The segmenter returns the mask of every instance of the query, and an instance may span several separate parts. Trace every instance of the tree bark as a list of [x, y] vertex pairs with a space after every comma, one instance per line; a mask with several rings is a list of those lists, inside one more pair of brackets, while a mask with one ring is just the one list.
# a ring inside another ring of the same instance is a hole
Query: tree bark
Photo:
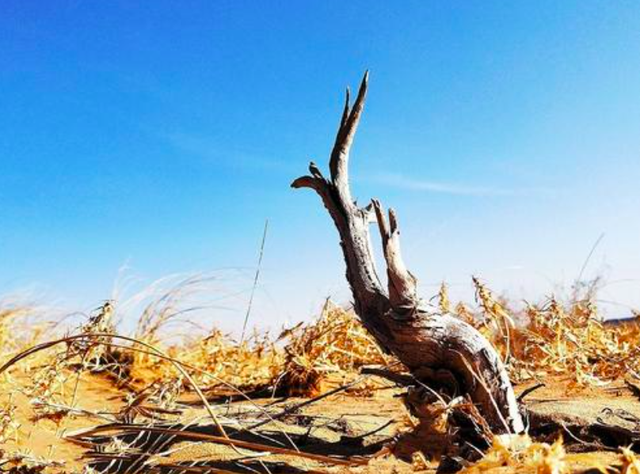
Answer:
[[[409, 368], [418, 381], [430, 383], [446, 374], [460, 392], [467, 394], [478, 407], [494, 431], [498, 433], [521, 433], [524, 427], [510, 380], [497, 352], [487, 340], [473, 327], [456, 317], [431, 311], [417, 295], [417, 281], [405, 266], [401, 253], [397, 218], [393, 208], [389, 210], [387, 219], [382, 205], [375, 199], [367, 207], [360, 207], [352, 200], [348, 179], [348, 165], [349, 153], [364, 105], [368, 84], [368, 73], [365, 73], [356, 100], [351, 108], [349, 89], [329, 163], [330, 178], [326, 179], [312, 161], [309, 167], [309, 175], [298, 178], [292, 184], [293, 188], [311, 188], [320, 196], [339, 233], [346, 266], [346, 276], [353, 293], [355, 310], [364, 325], [384, 349], [394, 355]], [[378, 223], [387, 270], [387, 289], [383, 286], [376, 270], [368, 225]]]

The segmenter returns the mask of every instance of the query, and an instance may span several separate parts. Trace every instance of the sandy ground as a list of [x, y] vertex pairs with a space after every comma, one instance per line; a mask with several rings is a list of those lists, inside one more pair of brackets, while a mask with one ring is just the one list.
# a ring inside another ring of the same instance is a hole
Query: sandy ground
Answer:
[[[87, 463], [81, 459], [85, 451], [82, 447], [64, 440], [64, 434], [75, 430], [89, 427], [106, 422], [105, 418], [79, 413], [66, 416], [61, 420], [35, 419], [29, 397], [22, 393], [26, 381], [24, 377], [18, 377], [1, 385], [0, 402], [3, 406], [9, 402], [16, 406], [15, 421], [18, 425], [16, 436], [6, 442], [1, 448], [8, 453], [19, 453], [38, 459], [59, 461], [64, 468], [51, 471], [80, 471]], [[122, 393], [114, 387], [112, 383], [101, 377], [88, 377], [80, 379], [78, 387], [78, 408], [97, 413], [110, 413], [118, 410], [122, 405]], [[69, 391], [76, 387], [68, 386]]]
[[[414, 471], [410, 463], [387, 456], [372, 457], [382, 449], [399, 430], [406, 429], [406, 411], [396, 390], [386, 390], [373, 397], [364, 398], [342, 395], [335, 395], [295, 411], [279, 422], [263, 426], [249, 434], [237, 434], [238, 421], [245, 427], [260, 420], [260, 410], [248, 402], [214, 403], [215, 412], [230, 434], [244, 441], [294, 449], [321, 456], [333, 456], [353, 465], [342, 466], [296, 456], [267, 454], [247, 449], [237, 449], [204, 440], [182, 440], [172, 437], [159, 442], [157, 437], [136, 437], [137, 446], [129, 448], [130, 457], [124, 462], [109, 460], [98, 465], [110, 473], [157, 472], [251, 472], [318, 472], [402, 473]], [[587, 424], [611, 424], [633, 431], [640, 423], [640, 403], [637, 396], [622, 382], [603, 387], [567, 392], [567, 379], [557, 378], [547, 381], [547, 385], [531, 393], [524, 400], [532, 422], [541, 423], [550, 420], [560, 421], [565, 439], [574, 442], [577, 451], [588, 451], [584, 453], [569, 453], [567, 461], [574, 472], [586, 472], [595, 465], [616, 465], [619, 454], [595, 449], [587, 442], [581, 443], [582, 433], [575, 427]], [[1, 446], [8, 453], [20, 452], [36, 458], [59, 461], [62, 466], [51, 468], [45, 472], [80, 472], [92, 460], [86, 456], [93, 449], [64, 440], [64, 436], [76, 430], [106, 424], [108, 419], [95, 415], [117, 412], [123, 405], [123, 392], [115, 388], [112, 383], [98, 376], [88, 376], [81, 380], [78, 391], [78, 407], [94, 414], [69, 415], [59, 420], [34, 420], [28, 397], [15, 390], [25, 381], [18, 378], [11, 385], [4, 383], [0, 400], [4, 405], [10, 398], [17, 407], [16, 420], [20, 425], [17, 443], [14, 439]], [[218, 435], [209, 415], [192, 395], [183, 399], [182, 413], [168, 418], [174, 423], [171, 428], [180, 429], [186, 424], [193, 424], [191, 430], [209, 435]], [[299, 398], [258, 400], [258, 404], [275, 414], [306, 400]], [[99, 442], [106, 446], [114, 440], [109, 431]], [[434, 472], [436, 465], [434, 461], [425, 472]], [[504, 468], [493, 472], [513, 472], [513, 468]], [[557, 432], [548, 433], [549, 441], [557, 437]], [[518, 393], [527, 388], [529, 384], [517, 387]], [[140, 456], [139, 447], [151, 455]], [[357, 466], [365, 462], [370, 459], [367, 466]], [[295, 441], [295, 448], [288, 438]]]

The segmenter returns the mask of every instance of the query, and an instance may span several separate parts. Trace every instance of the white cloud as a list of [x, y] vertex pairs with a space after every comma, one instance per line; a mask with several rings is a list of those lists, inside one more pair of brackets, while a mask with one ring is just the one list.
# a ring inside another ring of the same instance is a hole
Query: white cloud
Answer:
[[254, 168], [262, 170], [269, 170], [280, 171], [288, 169], [286, 164], [281, 160], [272, 157], [259, 151], [250, 151], [241, 147], [230, 147], [227, 145], [223, 145], [222, 140], [214, 139], [216, 138], [180, 132], [163, 134], [163, 138], [167, 140], [173, 147], [181, 152], [195, 157], [207, 163], [212, 163], [228, 167], [247, 168]]
[[541, 195], [551, 195], [554, 191], [547, 188], [511, 188], [495, 186], [481, 186], [462, 184], [440, 182], [408, 177], [400, 174], [381, 174], [366, 180], [368, 181], [387, 186], [405, 190], [416, 191], [463, 196], [482, 196], [486, 197], [497, 196], [518, 196]]

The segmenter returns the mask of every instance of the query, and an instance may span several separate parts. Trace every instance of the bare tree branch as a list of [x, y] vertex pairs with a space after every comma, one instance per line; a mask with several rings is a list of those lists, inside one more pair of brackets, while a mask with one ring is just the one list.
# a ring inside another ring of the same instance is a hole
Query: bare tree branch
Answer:
[[419, 303], [416, 286], [417, 282], [414, 276], [408, 271], [402, 257], [400, 249], [399, 232], [396, 215], [392, 208], [389, 211], [389, 223], [387, 223], [382, 207], [379, 201], [374, 199], [372, 203], [376, 213], [379, 229], [381, 236], [384, 255], [387, 266], [388, 282], [388, 292], [391, 305], [397, 313], [411, 313], [415, 311]]
[[330, 158], [329, 164], [332, 181], [341, 197], [344, 205], [348, 207], [352, 205], [352, 200], [348, 183], [348, 169], [349, 153], [360, 119], [364, 106], [368, 85], [368, 70], [364, 75], [353, 108], [349, 109], [349, 90], [347, 89], [345, 106], [334, 146]]
[[[291, 185], [295, 188], [311, 188], [319, 195], [332, 218], [339, 233], [346, 266], [346, 276], [353, 293], [355, 309], [365, 327], [371, 332], [383, 349], [395, 355], [409, 368], [416, 379], [423, 382], [430, 380], [437, 382], [443, 372], [448, 373], [479, 407], [493, 429], [498, 432], [523, 432], [524, 426], [509, 378], [497, 352], [477, 330], [458, 318], [428, 312], [418, 296], [416, 279], [405, 266], [400, 249], [400, 235], [396, 213], [390, 208], [388, 222], [380, 201], [374, 200], [365, 208], [357, 207], [351, 197], [348, 179], [348, 167], [349, 153], [363, 109], [368, 85], [368, 73], [364, 74], [354, 106], [350, 108], [348, 90], [334, 146], [329, 161], [330, 179], [325, 179], [314, 162], [309, 165], [310, 175], [298, 178]], [[376, 272], [369, 228], [375, 216], [381, 237], [388, 277], [388, 292], [384, 289]]]

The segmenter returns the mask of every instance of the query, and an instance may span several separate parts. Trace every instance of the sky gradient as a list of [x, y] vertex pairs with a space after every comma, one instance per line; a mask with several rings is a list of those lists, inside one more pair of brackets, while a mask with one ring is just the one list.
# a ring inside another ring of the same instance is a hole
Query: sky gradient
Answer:
[[309, 191], [292, 191], [289, 183], [304, 172], [310, 158], [325, 169], [347, 84], [356, 87], [365, 69], [371, 70], [368, 102], [352, 153], [352, 189], [361, 202], [375, 196], [398, 210], [406, 261], [420, 280], [423, 295], [430, 298], [444, 279], [457, 297], [472, 298], [470, 274], [480, 275], [494, 289], [519, 299], [539, 300], [576, 279], [594, 242], [605, 233], [582, 276], [604, 275], [608, 283], [600, 295], [611, 314], [628, 314], [628, 307], [640, 307], [640, 58], [640, 3], [635, 1], [437, 2], [320, 1], [302, 2], [195, 1], [111, 2], [72, 1], [44, 2], [6, 0], [0, 16], [1, 98], [4, 113], [0, 115], [0, 289], [4, 294], [28, 287], [71, 308], [90, 309], [110, 296], [120, 268], [147, 281], [178, 272], [216, 272], [225, 284], [219, 295], [223, 309], [212, 311], [206, 319], [227, 329], [240, 327], [250, 290], [265, 218], [271, 221], [252, 319], [263, 327], [311, 317], [326, 297], [349, 301], [337, 234], [318, 198]]

